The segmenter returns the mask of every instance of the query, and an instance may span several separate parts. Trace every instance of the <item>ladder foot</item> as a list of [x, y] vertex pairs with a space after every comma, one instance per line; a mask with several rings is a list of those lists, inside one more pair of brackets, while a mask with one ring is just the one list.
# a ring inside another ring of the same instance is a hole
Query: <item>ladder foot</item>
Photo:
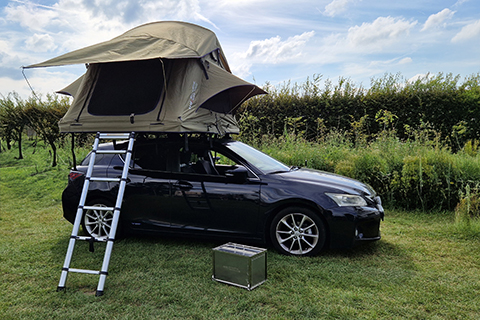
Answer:
[[56, 291], [59, 292], [64, 291], [62, 292], [66, 292], [66, 287], [64, 287], [58, 286]]
[[97, 290], [95, 296], [98, 297], [103, 295], [104, 294], [103, 290]]

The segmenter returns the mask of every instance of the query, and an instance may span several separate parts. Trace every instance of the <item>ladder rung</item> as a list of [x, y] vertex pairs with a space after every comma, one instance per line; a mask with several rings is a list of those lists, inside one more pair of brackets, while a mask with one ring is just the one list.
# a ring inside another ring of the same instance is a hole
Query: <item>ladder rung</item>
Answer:
[[101, 272], [97, 270], [93, 270], [81, 269], [69, 268], [68, 270], [69, 272], [80, 273], [88, 274], [99, 275], [100, 273]]
[[97, 150], [96, 153], [99, 154], [125, 154], [128, 152], [125, 150]]
[[130, 137], [130, 133], [100, 133], [99, 138], [102, 139], [127, 139]]
[[[86, 236], [78, 236], [77, 235], [76, 240], [86, 241], [90, 241], [92, 238], [92, 237]], [[108, 240], [107, 238], [97, 239], [99, 238], [93, 238], [96, 242], [107, 242]]]
[[121, 178], [112, 178], [96, 177], [91, 177], [90, 180], [93, 181], [110, 182], [120, 182], [121, 180]]
[[83, 209], [86, 210], [91, 210], [108, 211], [113, 211], [116, 209], [113, 207], [108, 207], [92, 206], [84, 206]]

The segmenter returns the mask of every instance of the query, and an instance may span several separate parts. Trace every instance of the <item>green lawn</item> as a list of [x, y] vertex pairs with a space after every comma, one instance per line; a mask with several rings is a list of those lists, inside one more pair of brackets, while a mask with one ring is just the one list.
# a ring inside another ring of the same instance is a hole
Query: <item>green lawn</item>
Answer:
[[[212, 248], [222, 243], [164, 238], [128, 238], [115, 242], [104, 297], [94, 297], [98, 276], [69, 274], [66, 293], [56, 292], [58, 282], [72, 226], [62, 218], [60, 195], [65, 185], [68, 165], [62, 162], [60, 154], [60, 169], [48, 168], [50, 161], [40, 164], [28, 160], [14, 161], [14, 152], [0, 153], [0, 319], [238, 319], [261, 318], [288, 319], [478, 319], [480, 314], [480, 236], [473, 234], [463, 235], [455, 225], [453, 213], [439, 213], [431, 214], [387, 210], [382, 229], [383, 237], [381, 241], [350, 250], [328, 251], [315, 258], [299, 258], [282, 256], [268, 248], [268, 281], [255, 290], [250, 291], [212, 281]], [[78, 243], [73, 261], [83, 261], [82, 265], [73, 263], [72, 267], [99, 269], [103, 257], [102, 244], [97, 244], [95, 254], [88, 252], [88, 243]]]

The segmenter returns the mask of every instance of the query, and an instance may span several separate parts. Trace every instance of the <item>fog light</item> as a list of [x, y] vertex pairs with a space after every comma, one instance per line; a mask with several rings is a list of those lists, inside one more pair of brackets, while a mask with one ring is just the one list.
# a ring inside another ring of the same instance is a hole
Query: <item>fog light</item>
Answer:
[[356, 227], [355, 232], [355, 237], [358, 239], [362, 239], [363, 237], [363, 233], [361, 233]]

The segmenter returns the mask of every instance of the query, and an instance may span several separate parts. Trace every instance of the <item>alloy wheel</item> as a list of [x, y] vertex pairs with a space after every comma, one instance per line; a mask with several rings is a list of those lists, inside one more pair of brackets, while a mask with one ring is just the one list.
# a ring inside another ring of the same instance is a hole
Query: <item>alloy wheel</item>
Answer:
[[279, 220], [276, 226], [275, 234], [278, 245], [286, 252], [293, 255], [305, 255], [315, 249], [318, 243], [320, 233], [317, 225], [314, 220], [307, 215], [302, 213], [289, 213]]

